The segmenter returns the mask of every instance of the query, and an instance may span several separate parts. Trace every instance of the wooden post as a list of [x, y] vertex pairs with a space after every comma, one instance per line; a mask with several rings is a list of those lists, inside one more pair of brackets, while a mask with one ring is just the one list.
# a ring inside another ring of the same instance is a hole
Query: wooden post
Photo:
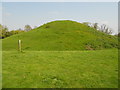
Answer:
[[22, 52], [21, 51], [21, 40], [18, 40], [18, 51]]

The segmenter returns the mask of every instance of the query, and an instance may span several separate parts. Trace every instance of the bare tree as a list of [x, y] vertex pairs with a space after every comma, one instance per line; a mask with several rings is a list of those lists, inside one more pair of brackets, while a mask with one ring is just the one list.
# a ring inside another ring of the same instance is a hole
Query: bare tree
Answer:
[[108, 25], [103, 24], [102, 26], [101, 24], [100, 31], [101, 31], [107, 34], [112, 34], [112, 29], [107, 26]]
[[17, 30], [22, 31], [22, 29], [20, 28]]
[[34, 29], [38, 27], [36, 26], [34, 26]]
[[120, 37], [120, 31], [118, 34], [118, 37]]
[[88, 22], [83, 22], [84, 25], [89, 26], [90, 23]]
[[92, 23], [88, 22], [83, 22], [83, 24], [87, 26], [92, 27]]
[[97, 31], [98, 27], [98, 23], [94, 23], [93, 25], [93, 29], [94, 27]]
[[24, 30], [26, 31], [30, 31], [32, 29], [30, 25], [25, 25]]

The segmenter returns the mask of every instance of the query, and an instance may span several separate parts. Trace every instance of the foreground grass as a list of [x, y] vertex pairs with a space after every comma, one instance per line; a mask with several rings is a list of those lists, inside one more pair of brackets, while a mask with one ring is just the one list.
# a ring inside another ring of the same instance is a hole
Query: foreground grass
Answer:
[[117, 88], [118, 86], [118, 53], [116, 49], [112, 49], [110, 50], [88, 51], [39, 51], [26, 51], [22, 53], [19, 53], [15, 51], [3, 51], [3, 88], [63, 88], [90, 88]]

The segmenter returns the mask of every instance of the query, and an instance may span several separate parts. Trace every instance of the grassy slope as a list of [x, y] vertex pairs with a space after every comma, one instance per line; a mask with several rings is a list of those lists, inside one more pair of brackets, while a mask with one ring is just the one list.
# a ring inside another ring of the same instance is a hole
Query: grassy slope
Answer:
[[3, 88], [43, 88], [50, 87], [48, 88], [55, 87], [67, 87], [72, 88], [70, 87], [78, 88], [76, 87], [83, 88], [117, 88], [118, 82], [117, 83], [118, 75], [118, 52], [115, 48], [110, 50], [88, 51], [64, 51], [66, 52], [60, 51], [26, 51], [22, 53], [19, 53], [15, 51], [3, 51]]
[[12, 36], [7, 38], [3, 40], [3, 50], [15, 50], [17, 49], [17, 45], [18, 39], [21, 39], [23, 43], [22, 47], [24, 51], [25, 50], [38, 51], [40, 50], [47, 51], [53, 51], [76, 50], [84, 50], [88, 47], [96, 49], [107, 48], [112, 48], [117, 46], [117, 38], [113, 36], [109, 35], [107, 35], [94, 29], [84, 25], [83, 24], [72, 21], [68, 21], [64, 20], [66, 21], [56, 21], [48, 23], [36, 29], [32, 30], [29, 32], [24, 33], [17, 35]]

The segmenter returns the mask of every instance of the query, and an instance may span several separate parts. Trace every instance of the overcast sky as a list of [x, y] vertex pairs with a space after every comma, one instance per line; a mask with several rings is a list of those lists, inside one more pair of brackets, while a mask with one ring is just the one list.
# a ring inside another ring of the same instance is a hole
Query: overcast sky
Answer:
[[11, 30], [21, 28], [23, 29], [24, 27], [24, 25], [28, 24], [32, 26], [32, 27], [37, 26], [39, 26], [45, 23], [56, 20], [71, 20], [79, 22], [92, 22], [92, 23], [96, 22], [101, 24], [105, 24], [107, 25], [114, 30], [114, 33], [117, 33], [118, 29], [118, 3], [116, 2], [79, 2], [4, 2], [3, 4], [2, 2], [2, 7], [1, 9], [1, 5], [0, 8], [1, 11], [2, 8], [3, 13], [2, 21], [4, 25], [9, 26], [7, 27]]

